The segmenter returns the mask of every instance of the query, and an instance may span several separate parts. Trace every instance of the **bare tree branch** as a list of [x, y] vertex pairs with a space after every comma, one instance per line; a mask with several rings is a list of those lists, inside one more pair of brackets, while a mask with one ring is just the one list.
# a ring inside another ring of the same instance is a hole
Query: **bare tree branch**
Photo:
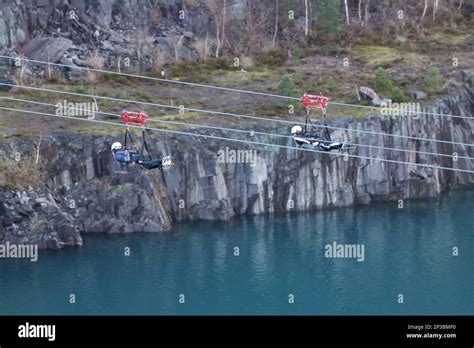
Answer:
[[309, 17], [308, 4], [308, 0], [305, 0], [305, 36], [309, 35], [308, 34], [309, 28]]
[[222, 46], [226, 45], [225, 44], [225, 31], [226, 13], [226, 9], [227, 3], [226, 5], [226, 0], [223, 0], [223, 8], [222, 25], [222, 29], [221, 36]]
[[438, 6], [438, 0], [433, 0], [433, 22], [436, 18], [436, 14]]
[[274, 46], [275, 45], [278, 28], [279, 14], [279, 0], [276, 0], [276, 11], [275, 28], [272, 42]]
[[424, 7], [422, 15], [420, 19], [420, 23], [422, 21], [426, 14], [428, 6], [428, 0], [424, 0]]
[[346, 15], [346, 22], [348, 26], [350, 24], [349, 13], [347, 0], [344, 0], [345, 11]]
[[359, 20], [361, 24], [362, 27], [364, 23], [363, 24], [361, 10], [361, 4], [362, 0], [359, 0], [358, 3], [358, 14]]
[[365, 11], [365, 16], [364, 21], [366, 26], [368, 21], [369, 16], [369, 12], [370, 0], [366, 0]]
[[37, 166], [39, 162], [40, 148], [42, 141], [42, 139], [43, 137], [41, 133], [40, 138], [37, 144], [36, 151], [36, 155], [35, 166]]

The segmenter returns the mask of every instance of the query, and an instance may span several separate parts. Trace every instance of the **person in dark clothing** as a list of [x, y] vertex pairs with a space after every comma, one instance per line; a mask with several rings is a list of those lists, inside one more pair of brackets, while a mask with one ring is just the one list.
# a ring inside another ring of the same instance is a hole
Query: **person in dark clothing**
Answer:
[[340, 150], [341, 149], [344, 147], [344, 143], [339, 142], [321, 141], [317, 141], [312, 144], [312, 145], [324, 151]]
[[149, 170], [157, 168], [167, 171], [172, 165], [171, 161], [170, 156], [154, 159], [150, 156], [144, 156], [143, 153], [139, 153], [138, 151], [134, 150], [125, 149], [120, 142], [116, 142], [111, 146], [111, 150], [116, 161], [122, 164], [129, 164], [136, 163], [140, 165]]
[[337, 142], [330, 140], [322, 140], [310, 134], [307, 134], [302, 128], [302, 127], [297, 125], [297, 126], [292, 127], [291, 132], [294, 138], [296, 144], [300, 147], [304, 145], [310, 145], [320, 150], [324, 151], [329, 152], [333, 150], [339, 150], [341, 151], [347, 148], [351, 148], [345, 143], [341, 142]]

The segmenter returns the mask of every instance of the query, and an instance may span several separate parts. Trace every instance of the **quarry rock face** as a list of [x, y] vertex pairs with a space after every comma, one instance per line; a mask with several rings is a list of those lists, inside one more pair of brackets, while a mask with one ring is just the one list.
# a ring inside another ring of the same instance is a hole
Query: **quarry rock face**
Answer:
[[39, 38], [34, 38], [28, 42], [25, 48], [25, 55], [30, 59], [43, 61], [56, 62], [60, 59], [63, 55], [72, 45], [72, 41], [64, 38], [58, 37], [43, 37]]
[[[363, 157], [387, 158], [391, 163], [368, 159], [299, 151], [295, 148], [268, 148], [255, 146], [247, 148], [256, 156], [250, 161], [218, 160], [219, 151], [227, 148], [248, 149], [243, 145], [216, 140], [191, 137], [177, 139], [171, 135], [149, 135], [151, 147], [159, 153], [171, 155], [175, 164], [170, 172], [148, 171], [135, 166], [125, 167], [116, 163], [110, 152], [110, 145], [123, 135], [119, 133], [101, 137], [88, 134], [55, 133], [44, 138], [41, 152], [48, 162], [44, 183], [35, 189], [22, 190], [4, 187], [0, 193], [0, 241], [37, 242], [44, 248], [59, 248], [66, 245], [81, 245], [81, 233], [112, 233], [157, 232], [169, 230], [177, 221], [204, 220], [226, 220], [238, 215], [246, 215], [320, 209], [403, 199], [435, 197], [451, 189], [474, 184], [474, 175], [470, 173], [450, 171], [397, 162], [413, 162], [474, 171], [474, 162], [461, 157], [474, 157], [473, 141], [474, 121], [470, 119], [440, 117], [423, 114], [418, 117], [396, 116], [373, 116], [363, 120], [335, 119], [331, 126], [362, 131], [333, 130], [333, 139], [350, 139], [354, 143], [369, 145], [374, 147], [360, 146], [353, 153]], [[443, 98], [428, 108], [429, 112], [470, 116], [473, 110], [472, 71], [462, 73], [463, 88], [455, 95]], [[32, 146], [32, 140], [17, 139], [0, 142], [1, 155], [6, 156], [16, 150], [25, 151]], [[251, 140], [264, 142], [270, 140], [261, 135], [255, 135]], [[444, 142], [430, 142], [406, 137], [437, 139]], [[214, 130], [209, 135], [230, 136], [220, 131]], [[290, 139], [284, 139], [279, 144], [293, 146]], [[396, 136], [374, 134], [370, 132], [385, 132]], [[383, 147], [395, 147], [405, 151], [388, 150]], [[447, 156], [431, 156], [429, 152], [445, 154]], [[455, 151], [459, 157], [456, 162], [451, 155]], [[453, 145], [448, 142], [463, 143], [467, 145]]]
[[[164, 62], [170, 60], [198, 60], [198, 55], [192, 48], [194, 35], [205, 36], [211, 29], [212, 17], [209, 13], [204, 0], [189, 5], [189, 2], [177, 0], [138, 2], [131, 0], [101, 0], [97, 1], [65, 0], [33, 0], [26, 2], [11, 0], [3, 0], [0, 12], [0, 50], [3, 54], [15, 51], [31, 59], [59, 63], [61, 59], [68, 59], [73, 62], [78, 62], [77, 56], [83, 58], [92, 55], [98, 55], [108, 65], [116, 65], [120, 58], [127, 57], [132, 60], [132, 68], [140, 69], [152, 67], [157, 58]], [[235, 1], [231, 8], [236, 10], [231, 19], [237, 16], [243, 10], [245, 1]], [[181, 11], [185, 11], [185, 18], [180, 18]], [[2, 60], [0, 67], [10, 63]]]
[[[216, 31], [216, 17], [213, 13], [207, 0], [162, 0], [158, 1], [108, 0], [85, 1], [79, 0], [33, 0], [29, 1], [3, 0], [0, 11], [0, 51], [1, 55], [17, 53], [32, 59], [64, 64], [61, 60], [67, 61], [67, 65], [88, 66], [103, 65], [107, 67], [118, 67], [127, 57], [130, 61], [127, 70], [136, 72], [156, 69], [159, 64], [184, 61], [198, 61], [199, 55], [196, 45], [205, 40], [214, 48]], [[228, 38], [240, 39], [247, 30], [245, 19], [248, 11], [247, 0], [236, 0], [228, 3], [227, 19], [230, 29], [226, 34]], [[30, 64], [26, 73], [35, 76], [44, 76], [46, 67], [38, 64], [34, 66]], [[53, 67], [52, 70], [73, 81], [78, 80], [77, 76], [66, 68]], [[0, 59], [0, 79], [9, 78], [5, 67], [12, 64], [4, 59]], [[260, 12], [266, 9], [265, 3], [254, 2], [253, 7]], [[88, 61], [87, 57], [98, 57], [101, 64]], [[41, 46], [36, 45], [41, 42]]]
[[74, 246], [82, 246], [82, 240], [78, 226], [73, 216], [67, 212], [67, 209], [59, 207], [57, 203], [50, 193], [40, 197], [33, 190], [10, 192], [2, 190], [0, 192], [0, 243], [10, 242], [12, 244], [37, 244], [39, 248], [59, 249], [67, 245]]

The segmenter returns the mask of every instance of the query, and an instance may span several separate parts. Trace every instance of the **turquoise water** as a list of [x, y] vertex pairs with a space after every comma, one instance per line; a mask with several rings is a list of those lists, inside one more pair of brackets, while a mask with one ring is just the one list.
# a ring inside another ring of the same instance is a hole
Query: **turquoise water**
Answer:
[[[26, 260], [0, 259], [0, 314], [272, 314], [321, 315], [344, 314], [474, 314], [474, 221], [474, 191], [452, 193], [437, 200], [405, 202], [405, 209], [397, 209], [396, 203], [286, 215], [236, 219], [229, 222], [197, 222], [177, 226], [172, 232], [163, 234], [105, 235], [86, 236], [83, 248], [69, 248], [59, 251], [42, 251], [36, 264]], [[324, 245], [333, 243], [364, 244], [365, 258], [363, 262], [348, 258], [325, 258]], [[69, 304], [69, 294], [76, 294], [76, 304]], [[131, 247], [131, 256], [124, 256], [124, 247]], [[453, 247], [459, 247], [459, 257], [452, 256]], [[403, 294], [404, 304], [397, 303], [399, 294]], [[184, 294], [185, 303], [179, 303], [179, 294]], [[289, 303], [289, 294], [294, 294], [294, 303]], [[235, 246], [239, 248], [239, 256], [234, 255]]]

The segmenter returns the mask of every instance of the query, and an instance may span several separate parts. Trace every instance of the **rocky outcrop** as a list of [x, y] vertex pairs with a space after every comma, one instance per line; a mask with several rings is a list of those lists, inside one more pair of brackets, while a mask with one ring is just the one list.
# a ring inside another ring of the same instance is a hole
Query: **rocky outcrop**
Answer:
[[[157, 1], [108, 0], [88, 1], [72, 0], [68, 1], [34, 0], [27, 2], [20, 2], [12, 0], [2, 0], [0, 12], [0, 53], [15, 51], [24, 54], [27, 58], [55, 63], [67, 58], [72, 64], [83, 65], [84, 59], [90, 56], [97, 56], [108, 66], [116, 66], [122, 60], [128, 57], [130, 69], [143, 70], [169, 61], [182, 60], [197, 60], [198, 54], [191, 48], [195, 36], [203, 37], [209, 33], [213, 20], [203, 0], [192, 2], [177, 0]], [[228, 15], [232, 17], [238, 14], [238, 1], [230, 7], [236, 7], [236, 13]], [[7, 64], [7, 62], [0, 62], [0, 66]]]
[[[474, 171], [474, 161], [462, 157], [474, 157], [474, 147], [460, 144], [473, 144], [474, 120], [422, 115], [418, 118], [402, 116], [385, 117], [375, 116], [359, 121], [347, 119], [336, 120], [331, 126], [366, 131], [362, 133], [337, 130], [332, 133], [333, 138], [342, 138], [373, 147], [358, 146], [355, 152], [358, 156], [389, 159], [390, 163], [364, 158], [345, 158], [341, 156], [297, 151], [297, 149], [252, 147], [258, 157], [246, 163], [230, 160], [219, 163], [217, 154], [226, 147], [236, 151], [245, 149], [242, 144], [194, 137], [180, 138], [167, 134], [158, 138], [150, 134], [154, 148], [173, 157], [175, 166], [170, 172], [148, 171], [135, 167], [123, 168], [112, 159], [108, 148], [119, 134], [102, 137], [82, 134], [54, 133], [43, 140], [41, 155], [48, 163], [45, 184], [37, 190], [3, 190], [0, 194], [0, 206], [2, 221], [0, 240], [37, 241], [44, 247], [60, 247], [64, 245], [80, 245], [80, 233], [104, 232], [109, 233], [156, 232], [168, 230], [176, 221], [191, 220], [227, 220], [237, 215], [309, 210], [369, 203], [373, 201], [434, 197], [452, 188], [474, 184], [474, 174], [422, 167], [414, 163]], [[430, 107], [429, 112], [472, 116], [474, 101], [472, 87], [473, 72], [463, 72], [463, 89], [456, 96], [446, 97]], [[24, 152], [30, 145], [27, 140], [18, 139], [0, 144], [2, 155], [6, 156], [14, 150]], [[407, 136], [441, 140], [445, 142], [432, 142], [406, 138]], [[270, 139], [255, 135], [251, 140], [264, 142]], [[369, 133], [373, 131], [400, 136], [396, 137]], [[281, 129], [266, 129], [267, 132], [281, 133]], [[387, 150], [382, 147], [400, 148], [406, 151]], [[230, 136], [219, 131], [206, 134]], [[445, 154], [447, 156], [434, 156], [420, 152]], [[292, 145], [289, 139], [279, 143], [283, 145]], [[455, 151], [459, 159], [455, 160]]]
[[62, 58], [64, 53], [72, 46], [72, 41], [60, 37], [56, 38], [52, 37], [43, 37], [39, 38], [34, 38], [28, 42], [25, 48], [25, 55], [31, 59], [36, 60], [43, 61], [56, 62]]
[[[71, 0], [31, 0], [27, 2], [11, 0], [2, 0], [2, 14], [0, 18], [0, 47], [5, 46], [11, 47], [37, 36], [60, 36], [71, 39], [77, 45], [86, 43], [91, 44], [90, 40], [94, 40], [98, 44], [105, 39], [117, 43], [121, 42], [120, 36], [125, 36], [135, 31], [144, 32], [165, 36], [167, 32], [174, 30], [190, 33], [202, 37], [211, 30], [214, 17], [209, 11], [209, 7], [206, 0], [195, 0], [191, 1], [181, 0], [140, 1], [132, 0], [99, 0], [93, 1]], [[245, 19], [247, 8], [247, 0], [235, 0], [227, 4], [227, 21], [237, 23]], [[266, 8], [264, 3], [261, 8]]]
[[37, 244], [39, 248], [59, 249], [67, 245], [74, 246], [78, 246], [82, 245], [82, 240], [77, 222], [72, 215], [67, 212], [64, 206], [60, 207], [57, 202], [50, 193], [43, 192], [42, 196], [31, 188], [26, 191], [8, 191], [0, 190], [0, 244], [6, 241], [16, 244]]
[[[218, 47], [216, 35], [222, 25], [216, 22], [221, 14], [218, 3], [214, 5], [206, 0], [162, 0], [158, 1], [108, 0], [85, 1], [79, 0], [32, 0], [28, 1], [2, 0], [0, 12], [0, 54], [24, 54], [27, 58], [69, 65], [86, 66], [94, 68], [103, 66], [142, 72], [149, 70], [155, 71], [168, 64], [183, 61], [197, 61], [205, 43], [206, 51], [214, 53]], [[267, 21], [274, 9], [270, 1], [249, 3], [245, 0], [227, 1], [226, 12], [226, 28], [225, 34], [226, 48], [238, 56], [249, 50], [249, 21]], [[45, 65], [29, 64], [27, 72], [38, 76], [44, 76], [46, 69]], [[75, 81], [79, 77], [64, 68], [50, 67], [48, 73], [52, 71]], [[9, 65], [8, 61], [0, 59], [0, 78], [7, 79], [5, 65]], [[48, 39], [47, 45], [43, 45], [40, 52], [30, 41]], [[256, 46], [253, 53], [259, 53], [262, 47]], [[297, 27], [301, 30], [302, 21], [296, 21]], [[249, 13], [254, 13], [257, 18], [249, 17]], [[273, 20], [269, 27], [273, 33]]]

